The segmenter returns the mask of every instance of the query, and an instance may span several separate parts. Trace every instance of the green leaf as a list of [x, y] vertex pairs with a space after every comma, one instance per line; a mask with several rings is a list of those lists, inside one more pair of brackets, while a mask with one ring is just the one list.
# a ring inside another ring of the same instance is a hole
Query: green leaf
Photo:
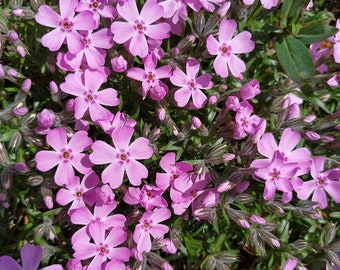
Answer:
[[282, 38], [279, 38], [275, 44], [276, 53], [279, 61], [282, 67], [291, 79], [296, 82], [300, 82], [304, 80], [312, 78], [314, 71], [313, 62], [310, 54], [308, 50], [303, 43], [292, 36], [286, 36]]
[[303, 8], [304, 5], [306, 1], [304, 0], [285, 0], [282, 5], [281, 12], [284, 18], [290, 18], [294, 16], [298, 11], [299, 9]]
[[5, 142], [10, 140], [14, 135], [17, 131], [18, 130], [10, 130], [6, 132], [5, 132], [0, 135], [0, 142]]
[[322, 41], [334, 35], [338, 32], [338, 29], [335, 27], [327, 25], [316, 25], [312, 24], [305, 27], [303, 27], [295, 37], [305, 44], [310, 44], [316, 42]]

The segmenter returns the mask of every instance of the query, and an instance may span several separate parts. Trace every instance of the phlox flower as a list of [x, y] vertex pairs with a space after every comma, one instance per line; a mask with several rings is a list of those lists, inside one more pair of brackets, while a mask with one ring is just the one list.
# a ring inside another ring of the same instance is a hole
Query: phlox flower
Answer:
[[135, 0], [128, 0], [124, 1], [119, 1], [117, 5], [117, 10], [120, 16], [128, 22], [114, 21], [111, 26], [111, 31], [114, 35], [113, 39], [117, 43], [122, 44], [130, 40], [129, 49], [130, 53], [134, 56], [138, 56], [142, 58], [146, 57], [149, 52], [149, 48], [147, 43], [146, 36], [158, 40], [163, 40], [169, 36], [170, 26], [166, 23], [152, 24], [163, 16], [163, 6], [158, 5], [157, 0], [147, 0], [144, 4], [140, 14], [139, 14]]
[[185, 19], [188, 15], [187, 5], [186, 1], [170, 0], [166, 0], [159, 3], [164, 9], [164, 12], [163, 17], [166, 18], [170, 18], [172, 23], [175, 25], [180, 21], [185, 21]]
[[167, 173], [161, 173], [157, 172], [156, 175], [156, 182], [157, 186], [164, 190], [168, 188], [170, 184], [176, 186], [177, 186], [177, 182], [187, 182], [190, 177], [190, 173], [193, 169], [192, 165], [185, 162], [176, 162], [176, 154], [173, 152], [169, 152], [162, 157], [160, 161], [160, 167]]
[[82, 48], [77, 54], [73, 54], [69, 52], [66, 53], [64, 57], [65, 62], [69, 65], [74, 69], [78, 69], [83, 62], [83, 58], [85, 58], [88, 65], [91, 69], [96, 69], [105, 64], [105, 60], [106, 52], [104, 49], [109, 49], [112, 47], [113, 43], [112, 39], [112, 35], [109, 29], [104, 28], [96, 32], [92, 33], [92, 31], [82, 32], [80, 33], [82, 37], [83, 45], [82, 43]]
[[336, 23], [336, 27], [337, 27], [339, 31], [336, 33], [333, 39], [334, 43], [333, 48], [333, 53], [334, 59], [336, 63], [340, 63], [340, 19], [337, 19]]
[[96, 22], [91, 11], [85, 11], [75, 16], [75, 9], [78, 3], [78, 0], [59, 0], [60, 15], [55, 12], [49, 5], [41, 5], [39, 8], [35, 18], [38, 23], [46, 26], [56, 28], [42, 37], [42, 44], [51, 51], [55, 51], [59, 50], [66, 38], [68, 50], [73, 54], [76, 54], [81, 50], [83, 42], [81, 37], [77, 30], [92, 30], [96, 28]]
[[293, 186], [290, 180], [295, 174], [298, 169], [297, 163], [284, 163], [284, 157], [279, 151], [275, 151], [275, 152], [270, 164], [267, 165], [267, 167], [255, 170], [254, 174], [259, 178], [265, 181], [265, 187], [263, 197], [266, 200], [270, 200], [274, 198], [276, 190], [284, 192], [290, 192], [293, 190]]
[[320, 65], [316, 67], [316, 70], [321, 73], [328, 71], [328, 66], [325, 64], [322, 63], [325, 61], [321, 62], [321, 64], [319, 60], [328, 58], [331, 52], [327, 45], [328, 43], [327, 41], [323, 42], [319, 41], [321, 42], [316, 42], [311, 44], [309, 48], [309, 51], [312, 57], [312, 58], [314, 64], [318, 63]]
[[250, 39], [251, 35], [249, 32], [245, 31], [238, 33], [233, 39], [232, 37], [237, 27], [237, 24], [235, 20], [229, 20], [223, 19], [220, 24], [219, 29], [219, 38], [218, 42], [211, 33], [207, 39], [207, 48], [208, 52], [212, 55], [217, 55], [216, 59], [215, 59], [213, 64], [215, 72], [223, 78], [227, 78], [229, 74], [228, 69], [229, 68], [233, 76], [240, 79], [243, 79], [242, 73], [247, 69], [243, 61], [234, 54], [247, 53], [253, 50], [255, 46], [255, 42]]
[[126, 126], [120, 127], [113, 130], [111, 136], [114, 146], [114, 147], [103, 141], [96, 141], [92, 146], [93, 151], [89, 156], [91, 161], [95, 164], [109, 164], [103, 171], [101, 176], [103, 183], [109, 183], [112, 189], [119, 187], [123, 181], [124, 173], [125, 171], [131, 184], [137, 186], [141, 184], [141, 179], [148, 177], [148, 170], [144, 165], [137, 161], [137, 159], [149, 159], [153, 154], [153, 148], [148, 144], [150, 143], [148, 139], [141, 137], [138, 138], [129, 145], [131, 139], [134, 132], [133, 128]]
[[[0, 257], [0, 270], [37, 270], [42, 259], [43, 255], [43, 251], [41, 247], [28, 244], [27, 244], [22, 247], [20, 251], [22, 266], [19, 265], [12, 257], [5, 255]], [[61, 265], [59, 264], [55, 264], [42, 268], [38, 268], [41, 270], [61, 270], [63, 269]]]
[[327, 82], [328, 85], [334, 87], [339, 87], [340, 83], [340, 72], [338, 72], [338, 73], [330, 78]]
[[98, 120], [97, 124], [103, 129], [105, 133], [110, 134], [111, 134], [114, 129], [118, 127], [129, 126], [133, 128], [136, 124], [137, 123], [135, 120], [131, 119], [126, 119], [123, 113], [122, 113], [118, 111], [115, 115], [112, 115], [112, 117], [107, 119]]
[[142, 204], [140, 205], [149, 211], [153, 210], [154, 207], [166, 207], [168, 206], [167, 202], [162, 196], [163, 190], [158, 187], [149, 185], [144, 185], [141, 189], [133, 187], [129, 187], [125, 194], [124, 195], [124, 202], [125, 202], [131, 205]]
[[95, 194], [88, 193], [88, 191], [93, 189], [98, 184], [99, 180], [98, 176], [95, 172], [91, 172], [86, 175], [85, 176], [80, 184], [80, 178], [77, 176], [70, 180], [66, 187], [59, 190], [56, 196], [56, 200], [59, 204], [64, 206], [72, 202], [71, 206], [69, 207], [69, 211], [73, 209], [79, 208], [85, 206], [85, 202], [91, 205], [93, 205], [96, 199]]
[[[262, 6], [266, 9], [272, 9], [270, 8], [274, 7], [278, 5], [278, 0], [261, 0], [261, 2]], [[243, 3], [247, 5], [252, 5], [254, 2], [254, 0], [243, 0]]]
[[290, 163], [290, 162], [297, 163], [300, 171], [303, 175], [309, 171], [311, 163], [309, 150], [305, 147], [292, 150], [297, 146], [301, 139], [300, 133], [289, 128], [288, 128], [283, 131], [278, 146], [272, 133], [265, 133], [258, 142], [257, 145], [258, 152], [268, 159], [259, 159], [255, 160], [251, 163], [250, 167], [255, 168], [262, 168], [266, 167], [270, 164], [273, 157], [276, 151], [279, 151], [283, 157], [285, 162]]
[[297, 192], [298, 198], [304, 200], [308, 199], [313, 192], [312, 201], [313, 201], [318, 203], [317, 207], [323, 209], [328, 206], [327, 196], [326, 194], [327, 192], [336, 203], [340, 203], [340, 192], [339, 194], [340, 186], [340, 169], [332, 169], [324, 171], [324, 167], [325, 157], [317, 157], [312, 159], [312, 163], [310, 173], [313, 179], [308, 181], [304, 182]]
[[[168, 90], [168, 86], [159, 79], [165, 78], [169, 78], [171, 74], [171, 66], [167, 65], [157, 68], [156, 69], [157, 63], [157, 59], [152, 53], [146, 56], [144, 63], [144, 69], [138, 68], [133, 68], [128, 70], [126, 76], [135, 80], [142, 81], [142, 96], [144, 100], [150, 89], [151, 92], [155, 90], [155, 87], [159, 86], [164, 89], [164, 94], [162, 97], [163, 99]], [[155, 95], [151, 95], [152, 98]]]
[[67, 135], [64, 128], [56, 128], [49, 131], [46, 137], [47, 142], [54, 150], [50, 151], [46, 150], [39, 151], [35, 156], [36, 166], [38, 170], [45, 172], [58, 165], [57, 169], [54, 176], [54, 179], [57, 185], [61, 186], [68, 183], [73, 180], [75, 175], [74, 168], [82, 174], [90, 173], [92, 164], [90, 163], [86, 154], [82, 152], [90, 148], [93, 142], [92, 139], [87, 136], [87, 132], [81, 131], [76, 132], [72, 137], [68, 143], [67, 140]]
[[150, 234], [155, 238], [163, 238], [164, 236], [169, 230], [168, 226], [159, 223], [170, 218], [171, 214], [170, 210], [166, 208], [157, 208], [152, 211], [145, 212], [139, 220], [140, 224], [136, 225], [135, 229], [133, 233], [133, 239], [137, 245], [138, 252], [149, 252], [151, 249], [151, 239]]
[[177, 68], [169, 79], [174, 85], [182, 87], [176, 91], [174, 95], [175, 100], [178, 106], [182, 107], [187, 104], [191, 96], [192, 96], [193, 103], [196, 108], [202, 108], [206, 102], [207, 98], [201, 89], [211, 89], [214, 85], [211, 80], [212, 76], [210, 74], [206, 73], [198, 77], [197, 76], [200, 66], [200, 62], [196, 59], [189, 59], [186, 64], [186, 74], [181, 70]]
[[88, 109], [91, 119], [95, 122], [102, 119], [107, 119], [111, 118], [112, 113], [101, 105], [113, 106], [117, 106], [119, 104], [118, 93], [115, 89], [111, 88], [107, 88], [99, 91], [100, 85], [106, 82], [106, 78], [100, 71], [95, 71], [85, 70], [84, 75], [78, 73], [72, 74], [68, 74], [65, 79], [65, 82], [60, 85], [61, 90], [66, 93], [76, 96], [74, 106], [75, 114], [75, 118], [78, 119], [82, 118]]
[[112, 261], [116, 262], [121, 265], [126, 261], [128, 261], [131, 255], [131, 251], [125, 247], [116, 247], [125, 242], [127, 235], [126, 231], [121, 228], [116, 228], [109, 230], [108, 234], [105, 232], [107, 231], [102, 223], [96, 223], [95, 225], [89, 227], [89, 232], [94, 242], [94, 243], [88, 241], [88, 239], [81, 239], [73, 243], [72, 247], [75, 251], [74, 253], [74, 257], [81, 260], [85, 260], [93, 257], [92, 261], [87, 265], [87, 270], [95, 270], [102, 269], [102, 266], [105, 265], [108, 259]]

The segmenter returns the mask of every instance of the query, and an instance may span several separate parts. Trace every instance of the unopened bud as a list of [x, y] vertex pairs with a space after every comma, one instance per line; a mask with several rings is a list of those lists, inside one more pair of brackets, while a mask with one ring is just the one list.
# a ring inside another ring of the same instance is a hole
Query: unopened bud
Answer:
[[12, 179], [12, 175], [9, 171], [8, 169], [4, 169], [1, 173], [1, 182], [4, 189], [7, 190], [11, 187]]
[[16, 171], [22, 173], [29, 172], [30, 170], [27, 165], [23, 162], [17, 162], [16, 164], [15, 162], [14, 168]]
[[227, 111], [228, 110], [232, 110], [236, 111], [240, 109], [241, 106], [240, 105], [238, 97], [234, 96], [228, 96], [226, 103], [225, 103]]
[[17, 151], [22, 142], [22, 136], [20, 132], [18, 131], [19, 132], [15, 132], [13, 136], [11, 138], [9, 144], [9, 148], [14, 149], [16, 151]]
[[226, 153], [228, 154], [224, 154], [223, 157], [224, 161], [227, 162], [232, 160], [236, 157], [235, 154], [231, 153]]
[[113, 71], [121, 73], [122, 72], [126, 71], [127, 67], [127, 62], [122, 55], [118, 57], [114, 57], [111, 61], [111, 66]]
[[303, 120], [305, 123], [310, 123], [316, 119], [316, 115], [307, 115], [309, 116], [305, 116]]
[[225, 17], [230, 8], [231, 4], [231, 2], [229, 1], [224, 2], [219, 8], [218, 7], [217, 13], [221, 18]]
[[22, 45], [18, 45], [16, 48], [16, 50], [19, 56], [23, 57], [23, 59], [26, 55], [26, 51]]
[[311, 131], [307, 131], [305, 134], [305, 138], [309, 140], [319, 140], [321, 136], [315, 132]]
[[8, 32], [8, 36], [11, 41], [17, 41], [19, 38], [18, 34], [14, 31], [12, 30]]
[[28, 112], [28, 108], [26, 107], [18, 107], [13, 110], [13, 114], [15, 117], [19, 117], [23, 116]]
[[201, 121], [198, 117], [194, 116], [192, 118], [192, 126], [191, 124], [192, 129], [198, 129], [202, 126], [202, 122]]
[[58, 93], [58, 88], [57, 84], [53, 81], [50, 81], [49, 86], [50, 92], [53, 96], [54, 95]]
[[223, 182], [217, 187], [217, 192], [221, 193], [231, 189], [233, 187], [232, 183], [231, 183], [227, 180]]
[[249, 181], [244, 181], [238, 184], [237, 185], [235, 189], [238, 193], [242, 193], [249, 187], [250, 183]]
[[250, 221], [254, 224], [258, 224], [262, 225], [266, 224], [266, 220], [263, 218], [257, 215], [254, 215], [254, 214], [250, 216]]
[[208, 104], [211, 105], [215, 105], [217, 103], [218, 99], [216, 95], [213, 95], [209, 97]]
[[27, 184], [31, 186], [36, 186], [40, 185], [43, 181], [44, 179], [43, 177], [39, 175], [34, 175], [36, 176], [30, 176], [27, 181]]
[[21, 86], [21, 90], [26, 93], [31, 89], [32, 82], [30, 78], [26, 78], [22, 84]]

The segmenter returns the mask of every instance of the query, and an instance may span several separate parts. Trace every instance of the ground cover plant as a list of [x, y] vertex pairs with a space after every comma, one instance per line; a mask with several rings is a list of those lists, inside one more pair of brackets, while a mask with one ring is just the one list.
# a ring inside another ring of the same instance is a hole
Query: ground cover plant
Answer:
[[66, 269], [70, 270], [131, 269], [340, 269], [340, 235], [338, 224], [340, 217], [340, 85], [340, 18], [338, 1], [281, 0], [57, 0], [1, 0], [0, 20], [0, 269]]

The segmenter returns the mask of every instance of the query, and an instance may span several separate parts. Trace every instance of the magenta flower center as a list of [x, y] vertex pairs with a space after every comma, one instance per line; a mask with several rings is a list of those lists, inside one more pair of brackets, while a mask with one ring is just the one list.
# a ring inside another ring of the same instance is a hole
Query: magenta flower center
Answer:
[[95, 101], [93, 100], [97, 99], [97, 96], [93, 94], [93, 91], [89, 90], [90, 91], [85, 91], [84, 93], [85, 101], [88, 102], [94, 103]]
[[231, 53], [231, 47], [229, 45], [223, 44], [220, 49], [222, 56], [229, 56]]
[[177, 179], [178, 177], [178, 175], [177, 174], [173, 174], [172, 178], [173, 176], [173, 179]]
[[150, 71], [149, 74], [147, 76], [147, 80], [149, 81], [153, 81], [154, 80], [154, 76]]
[[124, 160], [128, 159], [127, 158], [125, 154], [121, 154], [120, 157], [120, 159], [124, 161]]
[[189, 82], [188, 80], [188, 85], [191, 90], [195, 90], [196, 88], [196, 83], [192, 78]]
[[138, 33], [142, 34], [146, 28], [144, 25], [145, 23], [142, 21], [136, 20], [135, 23], [134, 29], [138, 31]]
[[326, 184], [325, 183], [325, 179], [321, 177], [320, 177], [317, 179], [319, 184], [322, 185]]
[[63, 154], [63, 158], [67, 159], [68, 157], [69, 159], [69, 155], [70, 156], [68, 152], [64, 152]]
[[272, 179], [274, 179], [274, 180], [279, 178], [280, 174], [280, 172], [276, 169], [274, 168], [272, 172], [269, 174]]
[[96, 1], [93, 1], [90, 5], [93, 9], [97, 9], [99, 6], [101, 4]]
[[152, 191], [147, 191], [146, 193], [148, 197], [151, 197], [152, 195]]
[[108, 252], [108, 247], [106, 244], [105, 246], [101, 243], [100, 242], [100, 246], [98, 250], [101, 256], [104, 256], [106, 252], [107, 254]]
[[68, 20], [68, 18], [65, 18], [64, 20], [59, 23], [59, 24], [63, 31], [67, 31], [70, 32], [72, 31], [73, 23]]
[[78, 191], [76, 194], [76, 195], [79, 199], [82, 195], [82, 192]]

